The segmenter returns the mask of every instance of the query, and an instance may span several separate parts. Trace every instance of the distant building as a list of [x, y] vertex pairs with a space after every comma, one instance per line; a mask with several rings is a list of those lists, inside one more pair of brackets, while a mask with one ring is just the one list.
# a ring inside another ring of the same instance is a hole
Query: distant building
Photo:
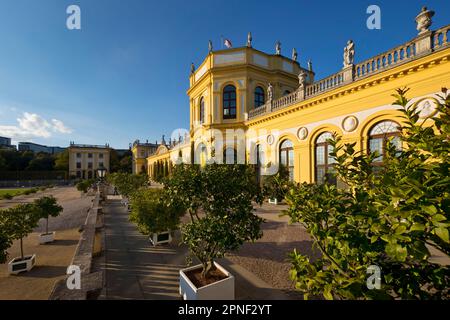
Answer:
[[142, 172], [147, 172], [147, 157], [155, 153], [158, 147], [158, 143], [149, 143], [148, 140], [144, 143], [142, 143], [137, 139], [132, 145], [131, 151], [132, 151], [132, 174], [138, 174]]
[[114, 149], [118, 156], [121, 157], [126, 154], [126, 153], [132, 151], [129, 149]]
[[31, 151], [35, 153], [44, 152], [42, 153], [55, 154], [60, 153], [66, 150], [64, 148], [53, 146], [47, 146], [34, 143], [30, 142], [19, 142], [18, 145], [18, 150], [21, 151]]
[[0, 135], [0, 149], [13, 149], [17, 148], [15, 146], [11, 144], [11, 138], [5, 137], [1, 137]]
[[69, 176], [84, 179], [96, 178], [98, 169], [104, 167], [109, 173], [110, 169], [110, 155], [111, 149], [108, 144], [103, 146], [95, 145], [90, 145], [76, 144], [72, 142], [68, 148], [69, 152]]

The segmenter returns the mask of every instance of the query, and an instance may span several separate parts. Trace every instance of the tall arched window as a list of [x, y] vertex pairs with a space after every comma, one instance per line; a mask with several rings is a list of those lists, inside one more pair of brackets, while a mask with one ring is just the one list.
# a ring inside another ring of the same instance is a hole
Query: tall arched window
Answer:
[[203, 124], [205, 121], [205, 112], [204, 99], [203, 96], [200, 100], [199, 114], [199, 118], [200, 124]]
[[385, 152], [387, 140], [391, 139], [391, 143], [395, 145], [398, 150], [401, 149], [400, 128], [399, 124], [393, 121], [388, 120], [379, 122], [372, 127], [369, 133], [369, 150], [371, 153], [377, 151], [379, 155], [373, 162], [374, 165], [381, 165], [383, 160], [383, 156]]
[[331, 184], [336, 184], [336, 178], [334, 172], [334, 165], [335, 161], [330, 155], [333, 151], [333, 147], [328, 143], [328, 139], [332, 139], [333, 137], [332, 133], [328, 132], [324, 132], [316, 139], [315, 150], [315, 179], [316, 183], [322, 183], [326, 181]]
[[223, 118], [226, 119], [235, 119], [236, 117], [236, 88], [232, 85], [228, 85], [224, 88], [223, 93]]
[[259, 86], [255, 88], [254, 95], [254, 108], [257, 108], [265, 104], [265, 92], [263, 88]]
[[291, 141], [289, 140], [285, 140], [281, 143], [280, 148], [279, 160], [280, 166], [281, 166], [288, 171], [289, 176], [289, 180], [292, 181], [294, 180], [294, 154], [293, 145]]
[[237, 164], [237, 153], [234, 148], [227, 148], [224, 150], [223, 159], [224, 163], [229, 164]]

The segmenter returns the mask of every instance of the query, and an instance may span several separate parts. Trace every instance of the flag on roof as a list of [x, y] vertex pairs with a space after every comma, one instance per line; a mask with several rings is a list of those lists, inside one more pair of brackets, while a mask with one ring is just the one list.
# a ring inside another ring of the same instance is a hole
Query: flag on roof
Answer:
[[230, 40], [229, 39], [225, 39], [224, 44], [227, 48], [232, 48], [232, 44]]

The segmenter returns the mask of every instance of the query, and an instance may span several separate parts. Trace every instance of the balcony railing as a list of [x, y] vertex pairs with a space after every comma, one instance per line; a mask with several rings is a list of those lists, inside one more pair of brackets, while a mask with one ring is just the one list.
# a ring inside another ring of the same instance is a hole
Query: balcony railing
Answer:
[[264, 105], [254, 109], [249, 112], [248, 119], [256, 118], [293, 105], [298, 102], [303, 101], [323, 93], [330, 91], [339, 87], [362, 79], [383, 71], [390, 69], [424, 55], [430, 54], [434, 52], [448, 47], [450, 43], [449, 40], [450, 25], [446, 26], [431, 32], [429, 36], [420, 36], [406, 43], [357, 64], [344, 69], [332, 75], [308, 85], [290, 94], [268, 102]]

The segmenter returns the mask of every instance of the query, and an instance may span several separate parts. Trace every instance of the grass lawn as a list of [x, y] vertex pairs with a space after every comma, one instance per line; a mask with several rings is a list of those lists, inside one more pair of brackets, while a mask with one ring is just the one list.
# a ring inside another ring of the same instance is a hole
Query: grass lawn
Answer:
[[27, 193], [29, 193], [32, 188], [18, 188], [14, 189], [0, 189], [0, 199], [4, 198], [4, 196], [8, 194], [14, 197], [15, 196], [21, 195]]

